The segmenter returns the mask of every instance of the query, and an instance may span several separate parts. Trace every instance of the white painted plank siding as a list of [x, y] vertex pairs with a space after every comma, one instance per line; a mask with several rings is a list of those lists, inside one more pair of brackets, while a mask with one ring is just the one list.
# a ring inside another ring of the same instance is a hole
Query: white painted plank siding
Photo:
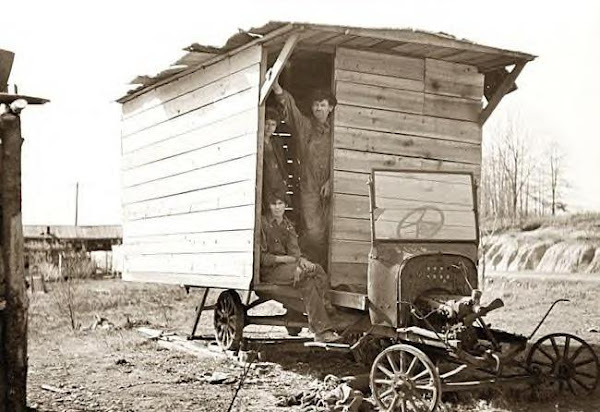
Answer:
[[253, 275], [256, 212], [256, 172], [258, 152], [259, 93], [262, 52], [261, 46], [256, 46], [153, 89], [123, 104], [122, 139], [122, 176], [124, 280], [211, 287], [248, 289]]

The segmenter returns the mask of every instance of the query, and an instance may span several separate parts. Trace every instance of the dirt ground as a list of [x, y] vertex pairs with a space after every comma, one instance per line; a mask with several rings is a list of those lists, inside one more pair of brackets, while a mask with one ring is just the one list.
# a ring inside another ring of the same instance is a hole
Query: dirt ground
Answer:
[[[195, 356], [180, 351], [167, 349], [141, 335], [136, 328], [145, 327], [184, 334], [189, 330], [200, 292], [193, 291], [189, 294], [177, 287], [131, 283], [112, 279], [85, 282], [77, 285], [72, 294], [67, 295], [56, 289], [47, 294], [35, 293], [30, 295], [28, 405], [40, 411], [226, 411], [233, 397], [243, 370], [242, 366], [225, 357], [205, 351], [205, 355]], [[600, 346], [600, 283], [517, 281], [496, 278], [489, 282], [483, 294], [488, 298], [501, 297], [507, 306], [487, 316], [495, 327], [528, 335], [553, 299], [565, 297], [572, 301], [558, 306], [535, 337], [558, 331], [576, 334], [587, 340], [597, 351]], [[308, 350], [282, 351], [282, 345], [264, 349], [269, 361], [250, 370], [231, 410], [240, 411], [293, 411], [299, 407], [276, 407], [277, 400], [294, 394], [317, 383], [330, 373], [341, 376], [366, 372], [347, 356]], [[569, 411], [595, 412], [600, 410], [600, 389], [588, 399], [576, 399], [569, 397], [548, 399], [542, 402], [530, 402], [519, 388], [496, 388], [484, 393], [463, 395], [458, 398], [444, 399], [439, 410], [464, 412]], [[286, 337], [285, 328], [252, 326], [246, 329], [245, 334], [252, 337]], [[205, 312], [197, 333], [208, 338], [200, 342], [208, 346], [212, 330], [212, 312]], [[71, 317], [65, 310], [65, 299], [73, 301], [75, 330], [71, 329]], [[281, 310], [278, 305], [269, 303], [263, 310], [270, 313]], [[216, 294], [208, 297], [215, 301]]]

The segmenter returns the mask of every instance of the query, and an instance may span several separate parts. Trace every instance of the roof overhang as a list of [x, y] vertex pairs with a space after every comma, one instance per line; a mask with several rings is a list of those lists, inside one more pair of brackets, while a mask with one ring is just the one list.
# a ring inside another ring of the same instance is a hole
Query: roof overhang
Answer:
[[491, 101], [492, 95], [498, 97], [496, 93], [506, 78], [514, 77], [509, 87], [504, 87], [502, 96], [515, 89], [514, 82], [517, 76], [509, 76], [504, 68], [511, 66], [523, 66], [537, 56], [529, 54], [482, 45], [446, 34], [407, 29], [366, 28], [312, 24], [307, 23], [271, 22], [263, 26], [240, 32], [229, 38], [225, 45], [219, 48], [194, 44], [187, 48], [188, 53], [173, 66], [155, 76], [139, 76], [131, 83], [139, 86], [116, 101], [123, 103], [159, 86], [219, 61], [249, 47], [259, 44], [275, 49], [282, 47], [291, 33], [299, 33], [299, 38], [296, 45], [296, 49], [308, 49], [318, 51], [332, 51], [339, 47], [343, 47], [423, 58], [429, 58], [474, 66], [486, 76], [486, 98]]

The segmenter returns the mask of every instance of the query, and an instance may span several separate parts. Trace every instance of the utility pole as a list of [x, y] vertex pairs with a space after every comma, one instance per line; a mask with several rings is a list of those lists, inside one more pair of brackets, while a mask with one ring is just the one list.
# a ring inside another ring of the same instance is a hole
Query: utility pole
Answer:
[[33, 97], [9, 94], [7, 84], [12, 65], [14, 54], [0, 49], [0, 197], [1, 205], [0, 214], [0, 380], [0, 411], [23, 412], [27, 410], [26, 402], [27, 356], [27, 318], [28, 302], [25, 285], [23, 239], [21, 208], [21, 148], [22, 142], [20, 112], [29, 104], [44, 104], [47, 100]]
[[76, 182], [75, 199], [75, 226], [79, 225], [78, 224], [78, 208], [79, 190], [79, 182]]

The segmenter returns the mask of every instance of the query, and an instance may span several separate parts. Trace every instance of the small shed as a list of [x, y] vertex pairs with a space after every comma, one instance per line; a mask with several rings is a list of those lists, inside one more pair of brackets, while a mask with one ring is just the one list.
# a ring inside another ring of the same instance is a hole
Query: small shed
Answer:
[[307, 91], [315, 87], [331, 88], [338, 101], [333, 117], [332, 160], [332, 215], [330, 221], [329, 268], [334, 286], [349, 285], [360, 289], [366, 286], [366, 267], [370, 244], [369, 205], [367, 181], [372, 168], [468, 171], [480, 177], [482, 127], [505, 94], [515, 89], [515, 80], [533, 55], [481, 45], [445, 34], [403, 29], [379, 29], [276, 22], [232, 36], [222, 48], [191, 44], [186, 55], [172, 67], [152, 77], [140, 76], [132, 82], [140, 86], [122, 98], [122, 175], [124, 279], [206, 287], [248, 289], [260, 281], [259, 274], [263, 135], [265, 102], [270, 86], [264, 75], [270, 67], [280, 75], [282, 85], [302, 103]]

